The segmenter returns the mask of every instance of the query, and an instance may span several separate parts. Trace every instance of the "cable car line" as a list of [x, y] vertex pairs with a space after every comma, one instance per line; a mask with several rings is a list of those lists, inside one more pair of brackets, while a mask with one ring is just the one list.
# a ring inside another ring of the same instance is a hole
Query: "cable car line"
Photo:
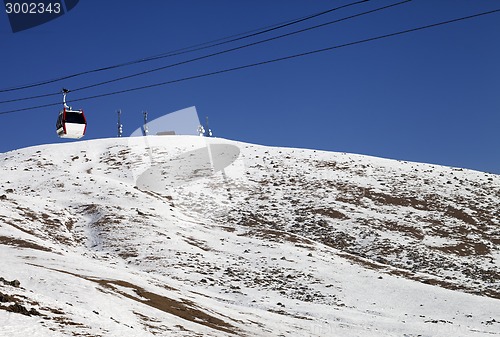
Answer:
[[[497, 9], [480, 13], [458, 18], [418, 27], [392, 33], [386, 34], [342, 44], [292, 55], [245, 65], [187, 77], [179, 79], [143, 86], [86, 97], [73, 100], [74, 101], [81, 101], [93, 99], [129, 92], [156, 87], [210, 76], [244, 69], [262, 65], [274, 63], [282, 61], [320, 53], [346, 47], [374, 41], [396, 36], [449, 24], [474, 18], [500, 12], [500, 9]], [[60, 103], [54, 103], [25, 108], [0, 112], [1, 115], [59, 105]]]
[[[289, 21], [284, 22], [254, 30], [244, 33], [233, 35], [226, 38], [218, 39], [207, 43], [214, 43], [208, 46], [202, 47], [206, 43], [185, 48], [172, 52], [168, 52], [136, 61], [138, 63], [162, 58], [166, 57], [175, 56], [186, 53], [201, 50], [237, 41], [256, 36], [292, 25], [321, 16], [322, 15], [345, 8], [367, 2], [371, 1], [373, 0], [362, 0], [333, 8], [314, 14]], [[225, 40], [230, 39], [224, 42], [215, 43], [221, 41]], [[186, 51], [182, 50], [189, 49]], [[248, 34], [250, 35], [243, 35]]]
[[[268, 42], [276, 40], [293, 35], [316, 29], [333, 24], [345, 21], [387, 9], [406, 3], [413, 1], [411, 0], [404, 0], [399, 2], [388, 5], [371, 10], [330, 21], [284, 34], [232, 48], [209, 54], [183, 61], [152, 69], [121, 77], [116, 78], [82, 87], [73, 89], [72, 92], [80, 91], [131, 78], [155, 72], [205, 59], [235, 51]], [[20, 101], [59, 95], [59, 93], [49, 93], [51, 94], [46, 94], [28, 97], [13, 99], [4, 101], [0, 101], [0, 104], [10, 103]]]
[[[74, 89], [71, 91], [76, 91], [83, 90], [94, 87], [138, 76], [188, 63], [234, 51], [240, 49], [246, 48], [254, 45], [266, 42], [302, 32], [308, 30], [320, 27], [329, 24], [342, 21], [359, 16], [367, 14], [383, 9], [394, 6], [393, 4], [382, 8], [351, 16], [340, 20], [336, 20], [325, 24], [295, 32], [253, 43], [211, 54], [185, 61], [138, 73], [114, 79], [79, 88]], [[55, 93], [51, 93], [33, 96], [1, 101], [0, 104], [10, 103], [14, 102], [46, 97], [59, 95], [59, 92]], [[295, 23], [333, 11], [349, 6], [372, 0], [363, 0], [338, 7], [313, 15], [309, 16], [304, 19], [297, 19], [292, 22]], [[284, 24], [278, 27], [281, 28], [290, 24]], [[252, 35], [246, 36], [244, 38], [257, 35], [256, 33]], [[227, 42], [232, 42], [240, 39], [235, 39]], [[408, 2], [412, 0], [407, 0], [400, 3]], [[258, 33], [259, 34], [269, 31], [269, 30]]]
[[372, 10], [335, 20], [325, 23], [302, 29], [292, 32], [269, 38], [251, 43], [217, 52], [183, 61], [148, 70], [102, 82], [78, 88], [71, 90], [74, 92], [83, 90], [107, 84], [143, 75], [159, 71], [173, 67], [201, 60], [231, 52], [253, 46], [297, 34], [329, 25], [355, 18], [360, 16], [369, 14], [412, 1], [413, 0], [405, 0], [400, 2]]
[[[183, 54], [201, 50], [249, 38], [289, 26], [327, 14], [334, 11], [371, 1], [373, 0], [359, 0], [354, 2], [350, 3], [296, 19], [264, 27], [218, 39], [168, 52], [157, 55], [139, 59], [105, 67], [89, 70], [44, 81], [10, 88], [0, 89], [0, 93], [15, 91], [31, 88], [57, 82], [68, 79], [88, 74], [109, 70], [131, 65]], [[57, 95], [60, 93], [46, 94], [48, 95]]]
[[57, 93], [44, 94], [32, 96], [19, 98], [2, 101], [0, 101], [0, 104], [3, 104], [17, 102], [21, 101], [30, 100], [34, 99], [47, 97], [59, 95], [60, 94], [59, 92]]

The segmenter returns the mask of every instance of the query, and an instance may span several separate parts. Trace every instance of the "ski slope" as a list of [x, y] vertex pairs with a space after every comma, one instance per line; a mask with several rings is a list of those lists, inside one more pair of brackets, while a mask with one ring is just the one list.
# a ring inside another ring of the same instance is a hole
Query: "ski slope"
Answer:
[[299, 149], [266, 147], [221, 139], [190, 136], [147, 136], [38, 146], [0, 154], [0, 308], [0, 336], [299, 336], [500, 336], [499, 235], [500, 175], [420, 163], [405, 162], [351, 154]]

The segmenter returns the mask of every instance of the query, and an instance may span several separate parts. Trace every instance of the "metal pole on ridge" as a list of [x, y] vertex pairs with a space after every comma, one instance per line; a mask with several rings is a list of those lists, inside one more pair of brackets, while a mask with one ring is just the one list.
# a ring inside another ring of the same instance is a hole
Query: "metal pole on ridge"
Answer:
[[143, 136], [147, 136], [148, 134], [147, 117], [147, 113], [148, 115], [147, 111], [143, 111], [144, 119], [143, 132]]
[[123, 125], [121, 123], [121, 113], [122, 113], [121, 109], [119, 110], [117, 110], [118, 118], [117, 129], [118, 127], [118, 137], [122, 137], [123, 127]]

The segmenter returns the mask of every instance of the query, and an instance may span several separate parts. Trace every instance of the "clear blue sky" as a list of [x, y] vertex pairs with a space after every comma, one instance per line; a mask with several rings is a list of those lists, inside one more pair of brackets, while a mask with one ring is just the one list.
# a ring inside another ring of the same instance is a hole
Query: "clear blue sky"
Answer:
[[[216, 136], [258, 144], [338, 151], [469, 168], [500, 174], [500, 12], [470, 20], [281, 62], [155, 88], [74, 103], [72, 107], [85, 109], [88, 122], [87, 139], [114, 137], [116, 133], [116, 109], [123, 110], [124, 133], [128, 135], [142, 124], [142, 110], [147, 110], [151, 119], [185, 107], [196, 106], [201, 117], [208, 116]], [[297, 18], [351, 2], [345, 1], [275, 0], [244, 1], [82, 0], [72, 11], [48, 23], [22, 32], [12, 33], [5, 12], [0, 13], [0, 89], [41, 81], [150, 56]], [[204, 73], [341, 44], [500, 8], [500, 2], [488, 0], [415, 0], [394, 8], [205, 60], [70, 94], [70, 100]], [[59, 106], [0, 115], [0, 148], [2, 152], [33, 145], [62, 142], [54, 132]], [[76, 78], [16, 92], [0, 93], [0, 101], [41, 94], [58, 92], [62, 87], [72, 89], [225, 49], [228, 45], [211, 49]], [[230, 44], [235, 46], [386, 5], [398, 1], [373, 0], [259, 37]], [[40, 99], [0, 105], [0, 111], [58, 102], [61, 98], [56, 96]]]

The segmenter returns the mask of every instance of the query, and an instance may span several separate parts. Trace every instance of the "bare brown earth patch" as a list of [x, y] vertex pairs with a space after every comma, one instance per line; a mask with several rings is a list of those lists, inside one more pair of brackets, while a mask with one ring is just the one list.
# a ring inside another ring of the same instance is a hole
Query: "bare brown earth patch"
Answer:
[[446, 215], [460, 220], [468, 224], [472, 225], [476, 225], [476, 221], [468, 214], [461, 210], [453, 207], [452, 206], [448, 206], [445, 212]]
[[270, 229], [262, 228], [254, 229], [238, 235], [241, 236], [254, 237], [276, 242], [285, 242], [285, 241], [297, 244], [312, 244], [311, 240], [298, 236], [288, 232]]
[[346, 215], [339, 211], [332, 208], [325, 208], [327, 207], [323, 208], [309, 209], [310, 212], [314, 214], [318, 214], [323, 215], [330, 218], [344, 220], [349, 218]]
[[428, 195], [421, 199], [414, 197], [404, 197], [386, 194], [368, 189], [365, 192], [364, 196], [371, 199], [375, 202], [379, 204], [397, 206], [401, 206], [412, 207], [416, 209], [429, 211], [435, 209], [433, 200], [435, 200], [437, 196]]
[[36, 236], [35, 232], [28, 230], [17, 224], [12, 221], [13, 220], [4, 216], [0, 215], [0, 218], [2, 222], [11, 226], [22, 232], [35, 236]]
[[[106, 288], [112, 289], [114, 292], [118, 293], [127, 298], [147, 305], [164, 312], [174, 315], [191, 322], [204, 325], [216, 330], [222, 331], [228, 333], [236, 333], [236, 328], [230, 324], [199, 309], [197, 307], [193, 302], [185, 300], [179, 301], [147, 291], [144, 289], [128, 282], [116, 280], [98, 280], [90, 278], [84, 278], [97, 283]], [[124, 287], [131, 289], [140, 297], [140, 299], [117, 289], [113, 285]]]
[[187, 237], [183, 239], [185, 240], [185, 242], [198, 248], [204, 251], [208, 251], [212, 250], [206, 243], [201, 240], [196, 239], [192, 237]]
[[456, 245], [440, 247], [435, 247], [435, 249], [439, 250], [446, 253], [453, 254], [460, 256], [479, 255], [487, 255], [491, 252], [488, 246], [483, 243], [477, 242], [472, 242], [462, 242]]
[[48, 252], [49, 252], [53, 251], [51, 249], [37, 244], [32, 242], [5, 236], [0, 236], [0, 244], [8, 245], [17, 247], [21, 248], [32, 249]]
[[389, 230], [392, 231], [402, 233], [403, 235], [407, 235], [419, 240], [421, 240], [425, 237], [421, 230], [409, 225], [404, 225], [406, 224], [392, 221], [388, 221], [384, 223], [384, 228]]

